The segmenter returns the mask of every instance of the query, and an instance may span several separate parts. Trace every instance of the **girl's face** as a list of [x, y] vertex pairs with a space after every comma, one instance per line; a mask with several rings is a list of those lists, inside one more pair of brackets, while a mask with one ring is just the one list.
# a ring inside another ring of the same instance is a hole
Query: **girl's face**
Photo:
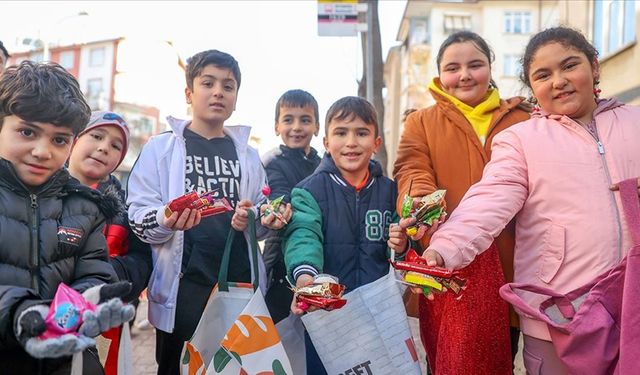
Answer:
[[470, 106], [475, 107], [483, 101], [487, 93], [491, 77], [491, 70], [489, 61], [486, 55], [471, 41], [452, 44], [445, 49], [440, 64], [440, 80], [444, 91]]
[[594, 82], [599, 77], [599, 68], [597, 62], [590, 62], [584, 53], [572, 47], [568, 47], [556, 42], [552, 42], [543, 46], [538, 49], [531, 60], [529, 72], [529, 78], [532, 90], [541, 108], [552, 114], [565, 115], [582, 123], [587, 123], [591, 121], [593, 112], [597, 106], [593, 94]]

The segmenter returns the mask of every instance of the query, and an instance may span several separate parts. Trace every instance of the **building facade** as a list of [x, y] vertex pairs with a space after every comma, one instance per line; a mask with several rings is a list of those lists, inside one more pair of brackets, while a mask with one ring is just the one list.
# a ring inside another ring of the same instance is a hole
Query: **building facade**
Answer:
[[600, 87], [604, 97], [615, 97], [624, 102], [631, 104], [640, 105], [640, 76], [637, 72], [640, 65], [640, 47], [637, 42], [640, 31], [640, 4], [636, 1], [610, 0], [584, 0], [579, 2], [568, 0], [562, 0], [559, 5], [560, 19], [561, 24], [569, 25], [580, 30], [585, 34], [598, 50], [601, 73], [601, 80]]
[[[131, 137], [129, 144], [129, 152], [116, 172], [121, 179], [125, 180], [144, 144], [151, 135], [161, 132], [166, 126], [162, 120], [165, 115], [187, 116], [187, 108], [184, 97], [185, 77], [185, 65], [170, 42], [131, 39], [125, 38], [110, 39], [77, 44], [50, 47], [48, 51], [48, 60], [57, 62], [75, 76], [92, 110], [107, 110], [114, 111], [122, 115], [130, 125]], [[43, 61], [44, 57], [43, 48], [33, 50], [13, 53], [7, 65], [16, 64], [24, 60]]]

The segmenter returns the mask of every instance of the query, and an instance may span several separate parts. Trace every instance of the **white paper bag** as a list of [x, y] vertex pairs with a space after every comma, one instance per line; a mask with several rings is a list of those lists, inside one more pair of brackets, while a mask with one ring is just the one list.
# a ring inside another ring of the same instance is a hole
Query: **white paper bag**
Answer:
[[346, 294], [347, 304], [340, 309], [332, 311], [320, 310], [304, 315], [302, 319], [316, 350], [326, 369], [328, 374], [360, 373], [381, 375], [386, 374], [420, 374], [420, 368], [405, 309], [402, 298], [401, 287], [395, 280], [395, 272], [390, 268], [390, 273], [379, 279], [354, 290]]

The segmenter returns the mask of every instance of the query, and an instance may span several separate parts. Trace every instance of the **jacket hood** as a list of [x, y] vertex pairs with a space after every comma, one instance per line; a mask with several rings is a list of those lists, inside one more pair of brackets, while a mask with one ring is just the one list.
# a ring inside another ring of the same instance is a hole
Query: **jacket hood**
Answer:
[[[225, 135], [229, 136], [234, 143], [238, 152], [244, 152], [248, 146], [248, 142], [250, 137], [251, 128], [250, 126], [242, 125], [227, 126], [223, 126], [223, 131]], [[174, 134], [183, 140], [184, 140], [184, 129], [193, 121], [189, 120], [178, 119], [168, 115], [167, 120]]]
[[[335, 174], [342, 178], [342, 175], [331, 156], [328, 152], [326, 152], [319, 165], [316, 171], [319, 172]], [[369, 168], [370, 178], [382, 176], [382, 168], [380, 163], [374, 160], [370, 160], [368, 167]]]
[[[597, 99], [597, 106], [593, 113], [594, 117], [599, 114], [603, 112], [625, 105], [616, 98], [610, 98], [608, 99]], [[546, 117], [555, 119], [563, 117], [562, 115], [551, 114], [543, 109], [541, 108], [538, 110], [533, 112], [531, 116], [533, 118], [541, 118]]]

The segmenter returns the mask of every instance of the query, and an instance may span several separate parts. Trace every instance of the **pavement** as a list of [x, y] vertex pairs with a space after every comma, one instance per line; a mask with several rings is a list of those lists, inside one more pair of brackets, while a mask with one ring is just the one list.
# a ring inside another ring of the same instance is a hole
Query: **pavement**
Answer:
[[[144, 324], [139, 324], [147, 319], [147, 300], [141, 300], [136, 318], [136, 321], [131, 331], [132, 337], [134, 356], [134, 367], [136, 375], [155, 375], [157, 372], [157, 365], [155, 361], [155, 332], [154, 328], [150, 326], [144, 327]], [[426, 375], [426, 355], [419, 338], [418, 321], [416, 318], [409, 318], [410, 326], [413, 334], [418, 356], [421, 360], [421, 365], [422, 373]], [[520, 341], [520, 348], [516, 359], [514, 375], [526, 375], [522, 360], [522, 338]]]

